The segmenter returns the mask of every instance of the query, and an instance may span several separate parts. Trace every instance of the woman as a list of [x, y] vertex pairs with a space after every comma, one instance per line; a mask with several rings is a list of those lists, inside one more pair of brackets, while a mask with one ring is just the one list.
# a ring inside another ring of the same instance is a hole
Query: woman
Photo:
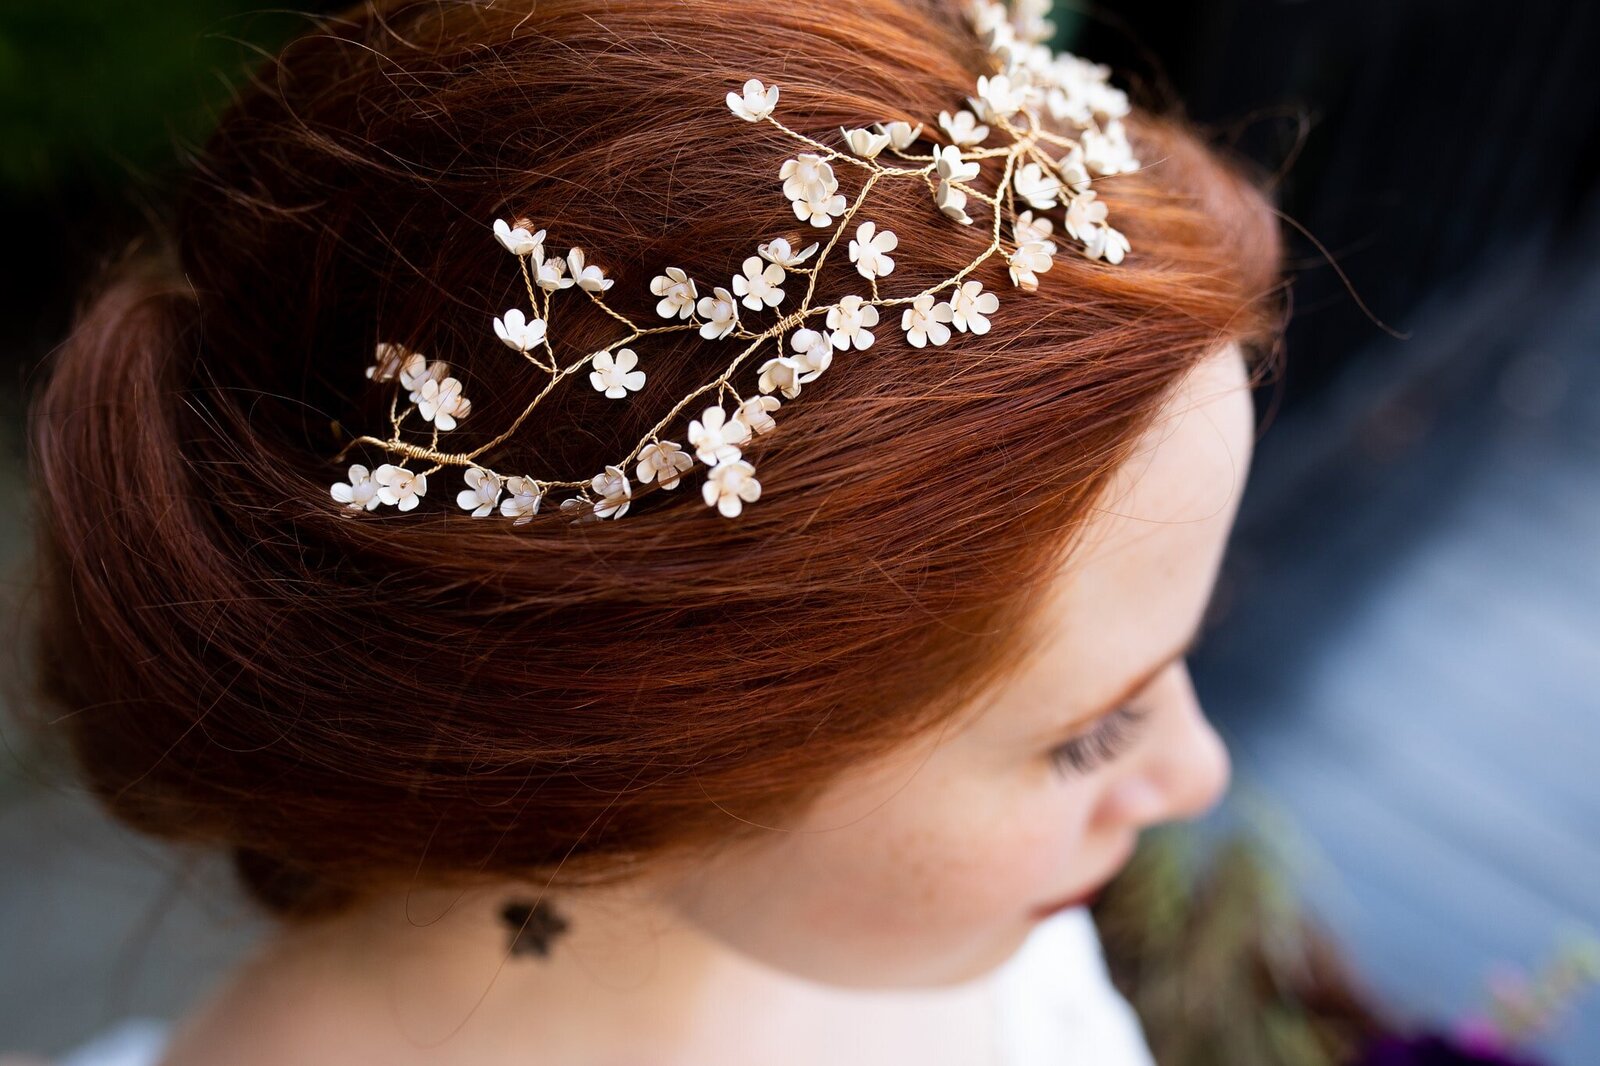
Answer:
[[172, 247], [128, 256], [87, 306], [32, 414], [41, 531], [43, 696], [70, 733], [83, 775], [120, 819], [158, 837], [230, 849], [248, 891], [282, 920], [279, 931], [164, 1041], [162, 1063], [1146, 1063], [1136, 1021], [1107, 984], [1083, 902], [1125, 862], [1142, 827], [1206, 811], [1226, 787], [1227, 761], [1184, 672], [1243, 486], [1254, 432], [1249, 387], [1277, 327], [1278, 239], [1264, 198], [1177, 122], [1132, 109], [1091, 64], [1039, 50], [1050, 31], [1036, 5], [859, 0], [770, 7], [720, 0], [527, 5], [380, 3], [352, 10], [286, 46], [220, 123], [180, 201]]

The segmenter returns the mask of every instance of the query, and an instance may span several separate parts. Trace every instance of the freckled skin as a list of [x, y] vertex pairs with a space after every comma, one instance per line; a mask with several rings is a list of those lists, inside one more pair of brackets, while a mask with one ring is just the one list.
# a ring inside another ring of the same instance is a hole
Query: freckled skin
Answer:
[[976, 980], [1009, 958], [1036, 925], [1035, 908], [1094, 888], [1121, 867], [1142, 827], [1201, 814], [1219, 799], [1230, 774], [1225, 749], [1203, 716], [1181, 659], [1160, 673], [1136, 701], [1149, 714], [1121, 756], [1085, 774], [1064, 776], [1051, 767], [1047, 740], [1112, 698], [1127, 681], [1180, 647], [1199, 622], [1214, 584], [1250, 461], [1255, 428], [1242, 356], [1230, 347], [1207, 359], [1179, 388], [1118, 478], [1043, 603], [1046, 645], [971, 714], [837, 780], [793, 823], [689, 870], [655, 863], [649, 876], [617, 889], [552, 895], [563, 930], [546, 957], [510, 957], [502, 912], [509, 898], [535, 906], [544, 886], [517, 884], [399, 892], [332, 921], [276, 936], [218, 992], [175, 1041], [164, 1066], [320, 1066], [352, 1062], [526, 1064], [532, 1047], [548, 1062], [650, 1062], [658, 1066], [787, 1066], [824, 1061], [840, 1066], [903, 1060], [938, 1066], [986, 1062], [986, 1003], [970, 994]]
[[[1126, 680], [1180, 646], [1201, 618], [1214, 583], [1250, 460], [1255, 427], [1242, 356], [1231, 347], [1210, 358], [1183, 384], [1109, 490], [1079, 553], [1070, 556], [1047, 603], [1057, 639], [964, 729], [918, 742], [874, 766], [857, 768], [833, 784], [798, 826], [688, 882], [673, 898], [679, 908], [717, 937], [775, 967], [824, 982], [862, 987], [937, 986], [972, 979], [1008, 958], [1032, 927], [1031, 909], [1094, 887], [1119, 868], [1141, 827], [1200, 814], [1217, 800], [1228, 779], [1227, 755], [1202, 715], [1181, 659], [1160, 675], [1139, 701], [1153, 712], [1124, 756], [1082, 777], [1062, 777], [1047, 766], [1046, 750], [1018, 746], [1022, 739], [1092, 712]], [[758, 894], [760, 907], [728, 908], [726, 898]]]

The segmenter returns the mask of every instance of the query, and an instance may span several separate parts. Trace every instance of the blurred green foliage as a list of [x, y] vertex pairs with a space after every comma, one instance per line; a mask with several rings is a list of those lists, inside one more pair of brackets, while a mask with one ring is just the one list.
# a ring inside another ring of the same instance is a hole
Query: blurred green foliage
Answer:
[[261, 11], [242, 0], [95, 0], [91, 3], [56, 0], [11, 0], [0, 6], [0, 196], [23, 200], [55, 185], [118, 185], [174, 168], [182, 158], [183, 146], [202, 139], [242, 78], [261, 59], [261, 49], [270, 50], [307, 25], [305, 16], [287, 10]]
[[1146, 834], [1133, 861], [1093, 907], [1112, 978], [1139, 1014], [1156, 1060], [1164, 1066], [1340, 1066], [1351, 1061], [1368, 1039], [1395, 1027], [1300, 900], [1295, 884], [1319, 858], [1283, 813], [1261, 798], [1236, 804], [1237, 825], [1202, 835], [1190, 826], [1169, 826]]
[[[0, 6], [0, 197], [23, 201], [59, 185], [116, 187], [173, 169], [182, 163], [184, 147], [201, 141], [250, 68], [307, 25], [309, 16], [341, 8], [342, 3], [314, 2], [268, 10], [244, 0], [9, 0]], [[1074, 3], [1057, 3], [1057, 45], [1069, 44], [1082, 28], [1083, 15]]]

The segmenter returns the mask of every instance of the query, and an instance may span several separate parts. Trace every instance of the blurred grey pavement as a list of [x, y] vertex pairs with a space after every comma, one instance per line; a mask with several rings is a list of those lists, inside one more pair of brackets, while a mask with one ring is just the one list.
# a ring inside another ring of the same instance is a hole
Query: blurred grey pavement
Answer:
[[[9, 720], [0, 716], [0, 1054], [21, 1050], [55, 1055], [129, 1015], [173, 1017], [249, 944], [264, 923], [231, 893], [226, 866], [214, 856], [187, 856], [138, 837], [110, 821], [59, 767], [59, 753], [41, 751]], [[9, 390], [0, 404], [0, 563], [4, 570], [0, 602], [10, 612], [27, 590], [27, 540], [20, 412], [15, 393]], [[6, 648], [5, 669], [15, 666], [16, 649]]]

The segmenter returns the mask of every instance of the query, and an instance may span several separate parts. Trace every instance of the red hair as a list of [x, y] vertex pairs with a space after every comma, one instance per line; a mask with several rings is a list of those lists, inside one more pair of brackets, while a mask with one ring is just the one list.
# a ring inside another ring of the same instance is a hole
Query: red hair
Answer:
[[[617, 281], [606, 300], [639, 321], [652, 315], [648, 279], [669, 263], [700, 277], [729, 276], [757, 242], [799, 230], [774, 178], [795, 142], [729, 115], [723, 95], [752, 75], [781, 85], [784, 122], [814, 136], [883, 119], [925, 123], [969, 94], [986, 55], [954, 1], [834, 0], [783, 6], [732, 0], [563, 0], [491, 5], [429, 1], [361, 4], [295, 40], [265, 65], [195, 159], [170, 235], [127, 254], [88, 294], [29, 417], [39, 536], [41, 697], [59, 713], [82, 773], [115, 816], [158, 837], [232, 848], [255, 896], [284, 915], [324, 912], [398, 881], [548, 875], [604, 881], [642, 860], [777, 824], [838, 771], [936, 725], [1015, 665], [1017, 636], [1097, 494], [1173, 387], [1196, 362], [1231, 340], [1265, 346], [1279, 329], [1280, 239], [1264, 196], [1180, 122], [1137, 111], [1127, 120], [1142, 170], [1096, 181], [1133, 250], [1119, 267], [1064, 249], [1033, 294], [1012, 287], [1000, 256], [973, 274], [1001, 298], [990, 333], [914, 350], [887, 318], [870, 350], [843, 353], [759, 442], [762, 498], [729, 521], [687, 489], [642, 495], [619, 522], [476, 520], [454, 507], [454, 480], [412, 512], [345, 513], [328, 497], [341, 441], [386, 427], [387, 395], [362, 376], [377, 341], [396, 341], [448, 362], [475, 406], [451, 437], [458, 452], [498, 434], [544, 382], [489, 335], [490, 317], [513, 305], [520, 280], [487, 230], [494, 217], [530, 217], [553, 248], [581, 247]], [[626, 453], [668, 405], [725, 367], [728, 349], [690, 333], [650, 339], [648, 387], [622, 404], [584, 388], [559, 389], [487, 463], [547, 480], [585, 478]], [[988, 242], [987, 226], [950, 223], [912, 181], [875, 188], [870, 217], [900, 235], [892, 292], [916, 292], [961, 270]], [[586, 300], [563, 307], [562, 342], [585, 351], [605, 345], [617, 326]]]

